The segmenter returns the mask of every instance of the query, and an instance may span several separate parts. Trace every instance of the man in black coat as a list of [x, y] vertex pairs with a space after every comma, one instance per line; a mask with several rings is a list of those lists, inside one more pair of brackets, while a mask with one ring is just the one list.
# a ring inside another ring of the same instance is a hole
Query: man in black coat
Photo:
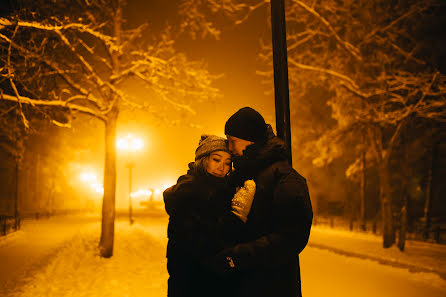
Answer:
[[235, 170], [231, 181], [240, 187], [245, 180], [253, 179], [256, 184], [256, 191], [250, 212], [245, 225], [243, 240], [235, 246], [225, 249], [215, 257], [214, 268], [218, 266], [223, 271], [238, 274], [239, 284], [239, 297], [257, 296], [272, 297], [292, 297], [301, 296], [300, 269], [298, 256], [308, 242], [313, 216], [309, 194], [305, 178], [295, 171], [288, 162], [288, 154], [284, 142], [274, 135], [271, 126], [266, 124], [262, 116], [252, 108], [246, 107], [239, 110], [228, 119], [225, 126], [225, 133], [229, 142], [229, 149], [233, 156], [233, 162]]

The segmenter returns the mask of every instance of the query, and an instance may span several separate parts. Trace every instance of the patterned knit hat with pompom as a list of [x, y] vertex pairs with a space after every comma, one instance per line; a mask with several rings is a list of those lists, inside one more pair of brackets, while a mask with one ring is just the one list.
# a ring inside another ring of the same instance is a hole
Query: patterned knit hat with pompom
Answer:
[[215, 135], [209, 135], [203, 134], [205, 135], [202, 135], [197, 148], [195, 152], [195, 161], [196, 161], [204, 157], [209, 155], [214, 152], [219, 151], [224, 151], [230, 153], [229, 149], [228, 148], [228, 144], [226, 139]]

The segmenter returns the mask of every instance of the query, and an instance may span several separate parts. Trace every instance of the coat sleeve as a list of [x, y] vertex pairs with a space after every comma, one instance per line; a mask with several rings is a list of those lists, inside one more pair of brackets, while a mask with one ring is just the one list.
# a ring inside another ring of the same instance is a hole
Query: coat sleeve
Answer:
[[[295, 259], [298, 254], [302, 251], [308, 242], [313, 216], [308, 189], [305, 179], [293, 170], [281, 178], [275, 188], [272, 204], [272, 231], [260, 237], [253, 241], [241, 243], [226, 249], [219, 253], [214, 260], [223, 271], [228, 269], [228, 265], [240, 270], [250, 270], [258, 268], [270, 268], [278, 266], [282, 264], [289, 263], [290, 259]], [[226, 268], [220, 265], [224, 263], [226, 259], [233, 263], [227, 263]]]
[[176, 184], [167, 189], [163, 192], [163, 196], [165, 207], [166, 213], [170, 216], [183, 212], [187, 210], [188, 203], [192, 200], [193, 196], [196, 195], [196, 186], [193, 177], [188, 175], [182, 175], [178, 180]]
[[185, 174], [178, 179], [177, 184], [165, 190], [163, 194], [166, 212], [169, 216], [169, 221], [168, 232], [169, 240], [181, 246], [184, 252], [190, 255], [194, 255], [205, 249], [206, 243], [202, 235], [207, 231], [202, 229], [207, 226], [203, 224], [202, 218], [200, 212], [200, 200], [198, 186], [194, 177]]
[[179, 179], [177, 184], [168, 189], [163, 193], [166, 211], [169, 215], [169, 234], [175, 238], [169, 238], [180, 244], [190, 255], [194, 255], [200, 258], [203, 255], [220, 251], [225, 247], [236, 231], [240, 229], [242, 222], [231, 213], [229, 209], [222, 212], [220, 216], [216, 217], [211, 215], [203, 204], [207, 200], [201, 197], [202, 194], [193, 177], [184, 176]]

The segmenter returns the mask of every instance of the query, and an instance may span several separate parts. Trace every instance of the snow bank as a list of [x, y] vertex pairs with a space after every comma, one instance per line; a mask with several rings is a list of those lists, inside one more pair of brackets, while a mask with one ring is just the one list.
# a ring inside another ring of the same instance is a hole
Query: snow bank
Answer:
[[24, 232], [20, 230], [8, 234], [4, 236], [0, 236], [0, 247], [5, 246], [21, 238], [23, 238], [24, 234]]
[[382, 247], [382, 237], [374, 234], [366, 233], [354, 232], [318, 226], [313, 226], [311, 232], [309, 242], [310, 247], [329, 250], [338, 254], [353, 257], [373, 260], [391, 266], [405, 268], [412, 272], [423, 273], [434, 273], [440, 276], [443, 280], [446, 280], [446, 246], [442, 245], [406, 240], [406, 247], [403, 253], [395, 245], [386, 249]]
[[139, 225], [128, 226], [128, 223], [121, 222], [116, 224], [114, 253], [113, 257], [107, 259], [101, 258], [98, 254], [97, 246], [99, 230], [97, 226], [81, 232], [57, 250], [57, 253], [43, 270], [36, 273], [19, 292], [15, 292], [12, 296], [17, 297], [30, 297], [50, 296], [67, 297], [71, 296], [82, 297], [106, 296], [110, 297], [117, 296], [122, 297], [129, 296], [167, 296], [167, 277], [165, 254], [165, 242], [152, 236], [147, 228]]

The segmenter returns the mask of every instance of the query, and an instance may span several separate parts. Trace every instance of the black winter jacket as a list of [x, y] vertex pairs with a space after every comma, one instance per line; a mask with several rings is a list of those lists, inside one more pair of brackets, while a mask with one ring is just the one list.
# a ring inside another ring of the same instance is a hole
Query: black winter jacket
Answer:
[[168, 260], [168, 271], [170, 276], [168, 282], [168, 297], [187, 296], [227, 296], [234, 287], [228, 287], [226, 283], [231, 276], [224, 277], [205, 270], [202, 264], [207, 258], [214, 255], [226, 247], [235, 244], [236, 235], [243, 223], [234, 215], [230, 212], [231, 208], [231, 202], [234, 192], [228, 185], [225, 179], [219, 178], [197, 171], [190, 165], [190, 169], [187, 174], [180, 177], [175, 185], [167, 189], [163, 192], [166, 211], [169, 215], [167, 256]]
[[253, 179], [256, 183], [256, 192], [248, 219], [242, 241], [238, 244], [219, 253], [215, 259], [220, 263], [224, 263], [220, 258], [232, 257], [235, 264], [234, 271], [239, 272], [240, 288], [238, 296], [243, 297], [253, 296], [260, 297], [292, 297], [301, 296], [300, 273], [298, 254], [304, 249], [308, 241], [312, 222], [312, 209], [306, 180], [290, 166], [287, 160], [287, 152], [283, 141], [274, 134], [269, 126], [267, 142], [262, 145], [255, 144], [247, 147], [242, 157], [234, 159], [235, 173], [232, 179], [233, 183], [240, 186], [247, 179]]

